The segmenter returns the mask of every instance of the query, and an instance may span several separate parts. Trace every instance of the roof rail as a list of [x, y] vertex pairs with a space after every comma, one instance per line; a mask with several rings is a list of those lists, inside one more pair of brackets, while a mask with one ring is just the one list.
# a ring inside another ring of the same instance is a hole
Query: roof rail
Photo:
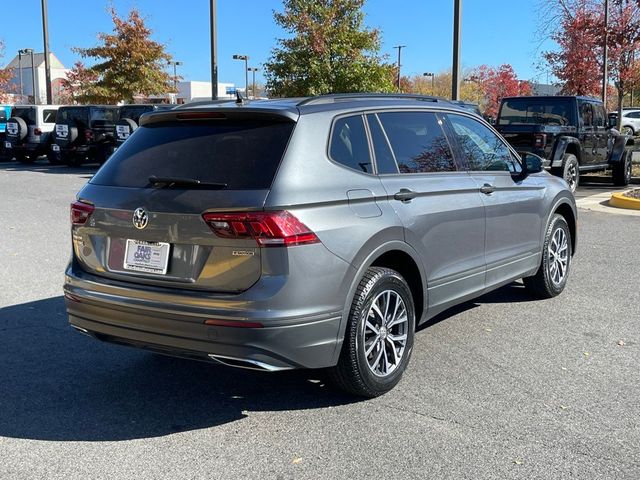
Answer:
[[381, 93], [341, 93], [339, 94], [329, 94], [310, 97], [303, 100], [296, 104], [296, 106], [315, 105], [340, 102], [341, 101], [361, 100], [382, 99], [392, 99], [413, 100], [429, 102], [447, 102], [449, 101], [441, 97], [421, 95], [394, 93], [395, 94]]

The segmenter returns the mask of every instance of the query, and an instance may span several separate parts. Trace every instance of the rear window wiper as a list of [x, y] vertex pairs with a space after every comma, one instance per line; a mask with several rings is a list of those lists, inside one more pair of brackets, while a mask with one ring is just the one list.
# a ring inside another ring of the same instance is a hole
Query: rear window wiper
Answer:
[[150, 176], [148, 179], [151, 185], [156, 186], [161, 186], [162, 188], [185, 187], [211, 189], [224, 189], [228, 187], [228, 183], [210, 182], [202, 181], [197, 179], [177, 177], [164, 177]]

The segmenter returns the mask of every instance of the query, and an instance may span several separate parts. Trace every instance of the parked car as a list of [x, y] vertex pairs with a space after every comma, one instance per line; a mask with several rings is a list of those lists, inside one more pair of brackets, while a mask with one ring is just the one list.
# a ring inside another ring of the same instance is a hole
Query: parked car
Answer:
[[[636, 108], [632, 109], [624, 108], [622, 112], [622, 119], [620, 131], [627, 135], [634, 136], [638, 133], [640, 133], [640, 109]], [[618, 112], [610, 112], [608, 116], [611, 125], [616, 127], [617, 123]]]
[[115, 141], [114, 150], [121, 146], [138, 127], [140, 117], [144, 114], [155, 111], [171, 109], [175, 107], [175, 105], [165, 104], [128, 104], [119, 107], [118, 117], [119, 119], [116, 124], [114, 130], [114, 137]]
[[12, 155], [5, 151], [5, 138], [6, 122], [11, 115], [11, 105], [0, 105], [0, 161], [6, 161], [11, 159]]
[[59, 109], [57, 114], [52, 147], [52, 154], [55, 162], [65, 163], [71, 166], [78, 166], [87, 161], [103, 164], [111, 153], [115, 142], [113, 134], [118, 115], [118, 106], [103, 106], [91, 105], [89, 106], [64, 106]]
[[624, 186], [628, 184], [631, 176], [632, 151], [635, 147], [634, 139], [610, 127], [601, 101], [590, 97], [562, 96], [532, 96], [530, 97], [507, 97], [502, 100], [495, 128], [519, 151], [529, 151], [546, 159], [544, 166], [550, 169], [551, 173], [565, 179], [573, 192], [578, 187], [581, 173], [612, 170], [612, 179], [615, 185]]
[[138, 130], [84, 186], [71, 206], [73, 255], [66, 271], [64, 291], [71, 326], [98, 339], [236, 367], [275, 371], [297, 368], [327, 368], [332, 379], [347, 391], [367, 397], [383, 394], [397, 384], [411, 357], [416, 327], [448, 308], [519, 279], [534, 294], [545, 299], [560, 294], [566, 285], [576, 244], [576, 205], [566, 182], [543, 171], [540, 158], [527, 152], [521, 157], [480, 117], [445, 101], [403, 95], [347, 94], [297, 99], [202, 105], [143, 115]]
[[8, 153], [22, 163], [32, 163], [40, 156], [46, 155], [50, 157], [52, 134], [59, 105], [18, 105], [13, 107], [10, 117], [7, 122], [5, 146]]

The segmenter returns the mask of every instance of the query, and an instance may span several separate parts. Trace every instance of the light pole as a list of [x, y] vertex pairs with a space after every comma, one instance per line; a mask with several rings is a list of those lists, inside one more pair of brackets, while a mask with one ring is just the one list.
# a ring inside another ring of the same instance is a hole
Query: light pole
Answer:
[[218, 79], [217, 56], [217, 27], [216, 14], [217, 16], [216, 0], [210, 0], [210, 21], [211, 65], [212, 98], [212, 100], [218, 100]]
[[397, 64], [397, 70], [398, 68], [397, 77], [397, 86], [398, 92], [400, 92], [401, 86], [401, 52], [402, 48], [406, 48], [406, 45], [397, 45], [399, 46], [395, 46], [392, 48], [398, 49]]
[[256, 96], [256, 83], [255, 76], [257, 71], [259, 71], [259, 68], [255, 67], [248, 67], [247, 70], [251, 72], [252, 72], [252, 91], [253, 97], [255, 100]]
[[[34, 54], [34, 50], [30, 48], [26, 48], [28, 49], [23, 49], [19, 51], [19, 55], [30, 55], [32, 75], [32, 85], [33, 101], [36, 105], [38, 102], [36, 98], [36, 82], [35, 75]], [[20, 57], [19, 60], [20, 62]]]
[[246, 55], [236, 54], [232, 56], [234, 60], [243, 60], [245, 63], [245, 97], [248, 98], [248, 64], [249, 56]]
[[42, 0], [41, 4], [42, 6], [43, 37], [44, 45], [45, 67], [45, 79], [46, 99], [46, 103], [51, 106], [52, 102], [51, 71], [50, 67], [49, 50], [48, 27], [47, 0]]
[[435, 74], [431, 72], [426, 72], [422, 75], [426, 77], [431, 77], [431, 94], [433, 97], [434, 93], [434, 80]]
[[460, 84], [460, 61], [461, 19], [461, 6], [462, 0], [454, 0], [453, 50], [452, 73], [452, 100], [459, 100]]
[[179, 66], [183, 65], [183, 62], [179, 61], [169, 61], [166, 63], [170, 66], [173, 66], [173, 71], [174, 89], [177, 93], [178, 89], [177, 86], [178, 81], [177, 72], [177, 66]]
[[[606, 108], [607, 95], [608, 73], [608, 24], [609, 13], [608, 0], [604, 0], [604, 5], [605, 12], [604, 19], [604, 36], [603, 51], [602, 94], [602, 101]], [[618, 127], [622, 126], [621, 125], [621, 105], [619, 108], [618, 122]]]

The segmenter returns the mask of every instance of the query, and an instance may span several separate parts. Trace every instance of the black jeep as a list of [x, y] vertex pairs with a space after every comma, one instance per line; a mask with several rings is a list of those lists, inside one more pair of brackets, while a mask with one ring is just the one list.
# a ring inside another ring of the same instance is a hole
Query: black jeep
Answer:
[[146, 113], [161, 110], [166, 110], [174, 107], [177, 105], [161, 104], [129, 104], [127, 105], [122, 105], [119, 109], [118, 120], [115, 126], [114, 133], [115, 144], [114, 145], [114, 149], [116, 149], [137, 129], [139, 122], [141, 116]]
[[57, 156], [57, 161], [72, 166], [78, 166], [87, 161], [95, 161], [101, 164], [105, 162], [111, 153], [115, 144], [114, 129], [118, 114], [118, 106], [66, 106], [59, 109], [57, 114], [52, 149], [53, 155]]
[[564, 178], [574, 192], [579, 183], [580, 173], [612, 169], [612, 179], [615, 185], [624, 186], [630, 182], [632, 154], [635, 142], [631, 137], [621, 134], [610, 126], [602, 102], [596, 98], [573, 96], [532, 96], [530, 97], [507, 97], [502, 100], [495, 127], [516, 150], [532, 152], [546, 159], [545, 167], [550, 169], [551, 173]]

